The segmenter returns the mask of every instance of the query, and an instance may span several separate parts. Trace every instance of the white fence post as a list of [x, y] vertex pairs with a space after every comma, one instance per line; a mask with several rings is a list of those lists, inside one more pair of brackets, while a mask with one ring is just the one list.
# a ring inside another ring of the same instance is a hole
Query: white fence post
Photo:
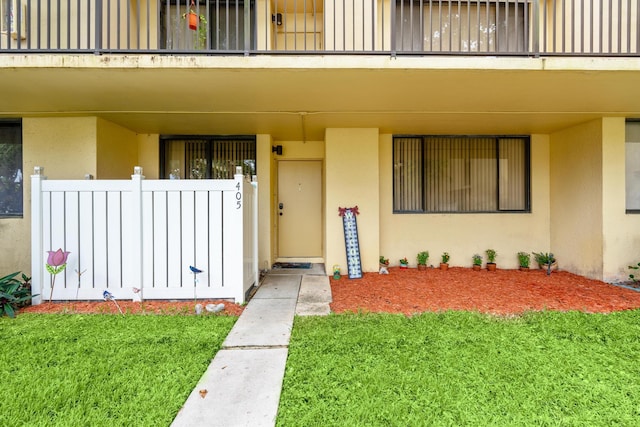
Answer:
[[139, 166], [134, 166], [134, 175], [131, 175], [131, 192], [132, 210], [131, 219], [132, 233], [131, 237], [132, 249], [132, 270], [131, 272], [134, 286], [140, 289], [140, 299], [144, 301], [144, 287], [143, 244], [143, 205], [142, 192], [143, 168]]
[[225, 251], [224, 272], [225, 286], [230, 285], [232, 296], [237, 303], [243, 303], [245, 299], [244, 290], [244, 249], [243, 210], [244, 206], [243, 193], [244, 176], [242, 175], [241, 168], [236, 170], [234, 177], [234, 189], [226, 199], [227, 201], [224, 205], [225, 226], [223, 231], [224, 253]]
[[255, 175], [252, 177], [253, 195], [253, 231], [252, 235], [253, 247], [253, 264], [254, 282], [254, 286], [259, 286], [259, 265], [258, 258], [259, 260], [258, 239], [258, 187], [257, 178]]
[[43, 238], [42, 234], [43, 230], [42, 218], [43, 214], [42, 209], [42, 180], [47, 178], [43, 176], [44, 168], [36, 166], [34, 169], [34, 173], [31, 177], [31, 228], [32, 232], [31, 241], [31, 277], [32, 295], [38, 295], [32, 298], [32, 305], [39, 305], [42, 301], [42, 296], [44, 273], [44, 257]]

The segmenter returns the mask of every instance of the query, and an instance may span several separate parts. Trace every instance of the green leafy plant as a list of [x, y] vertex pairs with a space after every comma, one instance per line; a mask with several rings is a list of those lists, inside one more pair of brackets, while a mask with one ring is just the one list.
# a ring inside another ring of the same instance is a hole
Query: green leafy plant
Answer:
[[194, 49], [199, 50], [204, 49], [206, 46], [208, 27], [208, 22], [205, 15], [201, 14], [198, 15], [197, 12], [190, 8], [189, 12], [182, 13], [182, 19], [188, 19], [189, 15], [197, 15], [198, 17], [197, 34], [194, 40]]
[[450, 257], [448, 253], [449, 252], [444, 252], [441, 256], [442, 263], [445, 264], [449, 262]]
[[[638, 282], [638, 280], [633, 273], [630, 273], [629, 275], [629, 279], [634, 282]], [[639, 270], [640, 268], [640, 262], [634, 266], [628, 266], [629, 269], [634, 270]]]
[[487, 256], [488, 263], [495, 263], [496, 258], [497, 256], [497, 252], [493, 249], [487, 249], [485, 252]]
[[382, 265], [388, 265], [389, 263], [389, 259], [384, 257], [385, 256], [380, 256], [379, 259], [379, 263]]
[[399, 259], [399, 263], [402, 265], [408, 265], [408, 261], [406, 257]]
[[556, 260], [553, 253], [546, 253], [538, 252], [540, 253], [533, 252], [534, 258], [536, 262], [540, 265], [548, 265], [552, 264], [556, 262]]
[[427, 251], [422, 251], [417, 254], [417, 264], [420, 265], [425, 265], [426, 267], [428, 260], [429, 256], [429, 252]]
[[475, 265], [480, 266], [482, 263], [482, 256], [478, 254], [474, 254], [472, 258], [473, 260], [473, 265]]
[[530, 254], [526, 252], [519, 252], [517, 253], [519, 264], [519, 266], [525, 268], [529, 268], [530, 264]]
[[16, 309], [24, 303], [30, 300], [32, 297], [29, 286], [28, 287], [30, 278], [22, 274], [23, 282], [16, 278], [20, 272], [16, 272], [1, 278], [0, 279], [0, 318], [5, 314], [14, 319]]
[[556, 261], [555, 257], [554, 257], [553, 253], [534, 253], [533, 254], [536, 261], [540, 266], [545, 266], [547, 275], [551, 275], [552, 267]]

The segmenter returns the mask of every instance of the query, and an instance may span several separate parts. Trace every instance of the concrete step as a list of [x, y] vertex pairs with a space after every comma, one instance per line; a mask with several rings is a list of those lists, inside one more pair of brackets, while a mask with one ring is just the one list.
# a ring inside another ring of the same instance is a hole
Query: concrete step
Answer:
[[331, 290], [328, 276], [322, 276], [304, 275], [302, 279], [295, 312], [296, 315], [305, 316], [327, 315], [331, 312], [329, 304], [332, 302]]

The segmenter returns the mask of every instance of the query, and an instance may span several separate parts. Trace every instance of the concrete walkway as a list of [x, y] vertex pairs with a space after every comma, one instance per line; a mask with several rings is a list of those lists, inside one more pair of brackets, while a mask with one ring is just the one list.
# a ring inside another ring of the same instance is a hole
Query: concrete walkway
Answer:
[[217, 426], [274, 426], [276, 418], [294, 315], [328, 315], [331, 293], [328, 279], [321, 264], [314, 264], [313, 268], [308, 270], [289, 269], [273, 270], [268, 274], [232, 329], [207, 370], [172, 423], [172, 427]]

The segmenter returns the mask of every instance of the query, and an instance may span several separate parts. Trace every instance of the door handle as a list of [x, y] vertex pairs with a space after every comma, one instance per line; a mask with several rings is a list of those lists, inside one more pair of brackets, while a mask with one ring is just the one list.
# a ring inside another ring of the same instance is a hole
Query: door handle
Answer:
[[281, 217], [283, 214], [282, 210], [284, 205], [283, 204], [281, 201], [278, 206], [280, 211], [279, 214]]

